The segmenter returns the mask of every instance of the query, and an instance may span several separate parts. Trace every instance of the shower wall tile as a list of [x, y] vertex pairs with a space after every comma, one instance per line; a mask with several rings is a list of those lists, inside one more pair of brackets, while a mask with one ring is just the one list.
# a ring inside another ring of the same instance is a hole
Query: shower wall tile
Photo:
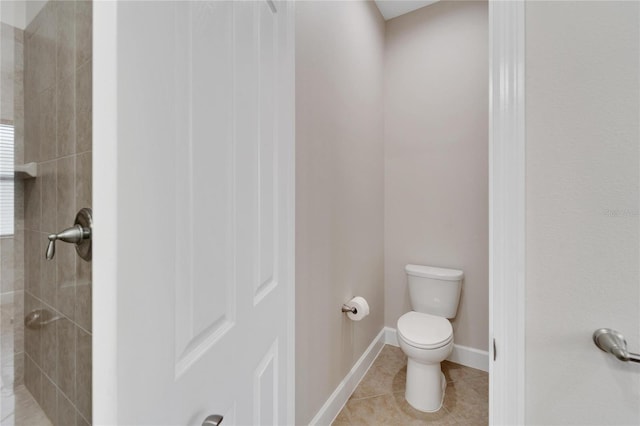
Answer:
[[76, 156], [76, 203], [79, 208], [88, 207], [92, 207], [92, 152], [86, 152]]
[[75, 153], [75, 79], [73, 75], [64, 80], [59, 82], [57, 86], [57, 134], [58, 156], [70, 155]]
[[54, 7], [44, 7], [41, 13], [44, 15], [42, 22], [34, 33], [31, 33], [29, 27], [27, 29], [29, 39], [29, 43], [33, 48], [32, 62], [26, 65], [34, 67], [34, 82], [35, 88], [33, 95], [39, 94], [47, 88], [51, 87], [55, 81], [56, 48], [55, 44], [56, 34], [56, 27]]
[[[0, 353], [3, 394], [24, 382], [24, 328], [22, 319], [24, 314], [24, 278], [25, 274], [24, 253], [25, 238], [24, 233], [24, 185], [22, 181], [14, 181], [14, 236], [0, 238], [0, 292], [2, 292], [2, 310], [3, 316], [0, 326], [2, 333], [1, 349]], [[22, 164], [24, 160], [24, 55], [23, 30], [11, 26], [0, 22], [1, 53], [0, 58], [1, 77], [0, 82], [0, 114], [3, 121], [12, 123], [14, 127], [14, 157], [16, 164]], [[38, 152], [34, 150], [32, 155], [37, 156]], [[7, 318], [4, 313], [11, 313]]]
[[92, 61], [90, 60], [81, 66], [78, 70], [76, 77], [76, 144], [77, 152], [83, 152], [91, 150], [92, 140]]
[[[14, 299], [13, 303], [14, 315], [14, 322], [13, 326], [14, 330], [14, 354], [21, 354], [24, 350], [24, 323], [22, 319], [24, 318], [24, 292], [21, 290], [14, 292]], [[19, 377], [16, 373], [15, 377]]]
[[77, 261], [76, 288], [75, 320], [78, 325], [84, 329], [90, 332], [92, 331], [92, 306], [91, 302], [92, 298], [92, 274], [91, 265], [89, 262]]
[[41, 199], [42, 203], [41, 208], [42, 214], [40, 227], [42, 232], [49, 234], [50, 233], [56, 232], [57, 226], [56, 220], [57, 204], [57, 178], [56, 161], [51, 161], [44, 163], [40, 163], [38, 171], [41, 188]]
[[[34, 124], [39, 122], [39, 99], [35, 96], [25, 98], [25, 123], [29, 123], [29, 126], [25, 125], [24, 132], [24, 162], [30, 162], [39, 161], [40, 147], [39, 149], [40, 139], [39, 134], [40, 126]], [[26, 75], [25, 82], [29, 82], [35, 77]], [[29, 70], [32, 68], [26, 68]], [[26, 87], [31, 87], [27, 85]]]
[[59, 245], [59, 249], [56, 254], [57, 274], [57, 294], [56, 309], [70, 319], [75, 320], [76, 291], [76, 265], [78, 259], [74, 245], [63, 243]]
[[85, 0], [76, 1], [76, 62], [77, 66], [81, 66], [92, 57], [92, 2]]
[[75, 369], [76, 359], [76, 327], [70, 320], [63, 319], [58, 322], [58, 352], [57, 356], [58, 360], [58, 380], [57, 384], [61, 391], [67, 395], [71, 401], [74, 401], [76, 396], [75, 387], [76, 373]]
[[40, 205], [41, 197], [41, 179], [30, 179], [24, 181], [24, 193], [25, 229], [36, 231], [40, 231], [41, 215], [41, 209]]
[[25, 82], [24, 86], [25, 106], [28, 101], [35, 99], [36, 88], [35, 85], [35, 60], [36, 52], [34, 44], [32, 40], [32, 34], [25, 30], [24, 43], [24, 78]]
[[86, 418], [92, 418], [92, 412], [91, 402], [92, 398], [92, 336], [76, 327], [77, 335], [77, 341], [76, 378], [76, 389], [77, 395], [75, 404], [81, 414]]
[[60, 1], [56, 2], [57, 16], [57, 36], [56, 40], [57, 44], [57, 81], [65, 79], [72, 74], [75, 68], [75, 1]]
[[57, 389], [54, 383], [45, 375], [42, 379], [42, 401], [40, 404], [43, 410], [49, 419], [57, 419]]
[[79, 413], [76, 420], [76, 426], [90, 426], [90, 423], [85, 420]]
[[[41, 333], [37, 330], [25, 327], [25, 351], [28, 355], [30, 360], [39, 366], [42, 364], [41, 349]], [[42, 308], [41, 302], [37, 299], [33, 297], [28, 293], [25, 293], [25, 312], [27, 313]]]
[[13, 238], [4, 238], [0, 240], [0, 292], [5, 293], [13, 291], [14, 287], [15, 272], [14, 259], [13, 255], [15, 247], [15, 242]]
[[39, 145], [40, 152], [39, 157], [39, 161], [48, 161], [56, 158], [56, 107], [56, 92], [54, 86], [46, 89], [38, 95], [39, 103], [39, 125], [38, 136], [40, 140]]
[[[13, 353], [13, 326], [12, 322], [13, 312], [13, 293], [5, 293], [0, 296], [0, 347], [2, 347], [3, 352], [7, 349], [6, 353], [11, 354]], [[0, 360], [4, 364], [5, 360]], [[2, 374], [4, 377], [4, 368]]]
[[14, 388], [20, 385], [24, 384], [24, 361], [25, 357], [24, 352], [20, 352], [15, 354], [14, 359]]
[[72, 244], [57, 242], [55, 258], [48, 262], [44, 257], [48, 234], [72, 226], [78, 209], [92, 205], [92, 51], [92, 5], [90, 1], [49, 1], [25, 31], [24, 42], [24, 151], [24, 161], [38, 161], [40, 175], [37, 179], [25, 181], [23, 202], [25, 234], [23, 238], [25, 275], [24, 312], [43, 307], [61, 319], [41, 329], [24, 331], [24, 346], [30, 374], [27, 386], [36, 398], [54, 424], [64, 425], [91, 424], [91, 380], [92, 278], [91, 263], [79, 259]]
[[42, 401], [42, 377], [43, 375], [40, 369], [31, 358], [27, 356], [25, 359], [25, 368], [24, 379], [25, 385], [30, 392], [33, 396], [38, 402]]
[[77, 414], [75, 409], [72, 403], [65, 397], [63, 393], [59, 392], [58, 396], [57, 405], [57, 421], [54, 422], [55, 425], [66, 426], [72, 426], [76, 425], [76, 418]]
[[58, 381], [57, 370], [57, 357], [58, 349], [57, 330], [58, 322], [54, 322], [40, 330], [42, 343], [42, 363], [41, 368], [44, 374], [54, 381]]
[[[21, 234], [25, 227], [25, 223], [24, 216], [25, 218], [24, 205], [25, 201], [24, 192], [24, 180], [18, 180], [14, 182], [14, 202], [15, 224], [15, 232], [14, 238], [18, 238]], [[16, 164], [21, 164], [24, 162], [22, 160], [18, 161], [16, 158]], [[19, 270], [18, 263], [15, 268]], [[16, 250], [21, 250], [20, 246]], [[15, 260], [19, 262], [19, 259]]]
[[57, 176], [57, 229], [60, 230], [65, 229], [73, 224], [77, 212], [75, 200], [75, 194], [76, 190], [75, 183], [75, 157], [67, 157], [57, 160], [56, 172]]
[[[41, 240], [42, 234], [35, 231], [26, 231], [25, 258], [25, 284], [27, 292], [34, 297], [41, 297], [41, 286], [40, 281], [41, 277], [40, 272], [40, 263], [42, 255], [41, 250]], [[25, 300], [25, 309], [27, 309], [27, 300]]]

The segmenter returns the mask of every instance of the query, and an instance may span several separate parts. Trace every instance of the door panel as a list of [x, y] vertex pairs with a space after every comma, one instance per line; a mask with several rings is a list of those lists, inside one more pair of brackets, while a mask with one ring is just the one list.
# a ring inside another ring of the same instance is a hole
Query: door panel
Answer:
[[592, 334], [598, 328], [613, 328], [625, 334], [631, 351], [640, 351], [640, 225], [638, 211], [640, 196], [640, 8], [637, 2], [527, 2], [526, 17], [527, 238], [526, 317], [526, 424], [573, 424], [588, 425], [640, 424], [640, 365], [620, 362], [593, 345]]
[[117, 384], [117, 424], [200, 424], [209, 414], [224, 414], [223, 424], [274, 424], [292, 422], [289, 401], [292, 396], [292, 311], [293, 201], [293, 80], [292, 5], [287, 2], [256, 1], [252, 2], [197, 1], [191, 2], [122, 2], [117, 5], [118, 63], [118, 174]]

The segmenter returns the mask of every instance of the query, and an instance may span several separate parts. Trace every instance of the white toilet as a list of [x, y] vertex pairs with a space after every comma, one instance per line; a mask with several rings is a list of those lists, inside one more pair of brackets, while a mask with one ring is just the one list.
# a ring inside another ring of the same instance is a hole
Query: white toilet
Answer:
[[405, 398], [410, 405], [423, 412], [436, 412], [442, 407], [446, 382], [440, 363], [450, 355], [453, 348], [453, 328], [448, 319], [455, 317], [459, 301], [462, 282], [464, 275], [463, 271], [418, 265], [406, 265], [405, 270], [407, 274], [411, 305], [413, 310], [401, 316], [397, 323], [397, 337], [401, 348], [408, 358]]

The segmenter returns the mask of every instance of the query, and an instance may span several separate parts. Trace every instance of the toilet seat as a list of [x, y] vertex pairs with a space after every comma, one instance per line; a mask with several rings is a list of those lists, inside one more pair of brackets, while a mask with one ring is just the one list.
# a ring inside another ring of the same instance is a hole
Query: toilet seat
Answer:
[[399, 318], [397, 325], [397, 330], [399, 337], [403, 339], [408, 345], [421, 349], [435, 349], [443, 347], [453, 340], [453, 329], [450, 322], [445, 318], [423, 313], [416, 312], [412, 311], [405, 314]]

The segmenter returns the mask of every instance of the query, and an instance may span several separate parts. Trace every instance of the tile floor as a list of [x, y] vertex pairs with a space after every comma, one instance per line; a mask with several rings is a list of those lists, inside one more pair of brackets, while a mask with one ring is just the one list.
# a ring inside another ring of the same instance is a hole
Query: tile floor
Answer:
[[8, 390], [2, 389], [2, 418], [0, 421], [0, 426], [51, 426], [51, 423], [41, 408], [33, 397], [29, 392], [24, 385], [19, 385], [14, 389]]
[[22, 309], [22, 304], [13, 303], [16, 299], [20, 302], [24, 300], [22, 291], [13, 293], [3, 293], [0, 297], [0, 426], [51, 426], [51, 423], [39, 405], [23, 383], [23, 346]]
[[333, 423], [334, 426], [361, 425], [488, 425], [488, 373], [445, 361], [442, 365], [443, 371], [448, 382], [445, 396], [444, 407], [436, 413], [423, 413], [412, 408], [404, 399], [407, 360], [401, 349], [386, 344], [378, 357]]

